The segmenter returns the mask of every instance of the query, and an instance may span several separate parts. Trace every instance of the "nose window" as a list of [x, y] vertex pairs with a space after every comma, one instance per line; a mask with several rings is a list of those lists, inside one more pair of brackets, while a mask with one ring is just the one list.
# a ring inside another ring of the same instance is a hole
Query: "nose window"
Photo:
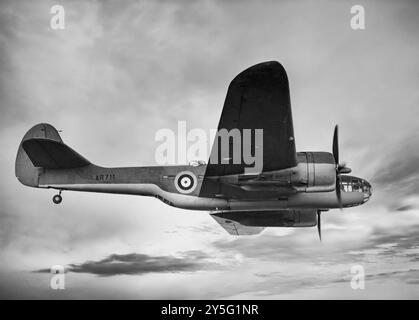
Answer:
[[368, 182], [362, 179], [355, 177], [346, 175], [342, 175], [341, 178], [341, 190], [345, 192], [355, 192], [370, 193], [371, 188]]

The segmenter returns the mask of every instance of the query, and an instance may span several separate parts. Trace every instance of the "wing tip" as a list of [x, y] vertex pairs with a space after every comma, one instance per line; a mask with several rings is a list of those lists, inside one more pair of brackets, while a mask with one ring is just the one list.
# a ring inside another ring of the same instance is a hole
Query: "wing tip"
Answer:
[[273, 60], [271, 61], [267, 61], [256, 64], [246, 69], [241, 72], [233, 79], [232, 83], [237, 81], [240, 80], [248, 78], [252, 76], [257, 75], [261, 73], [270, 73], [284, 77], [287, 79], [287, 75], [285, 69], [281, 63], [277, 61]]

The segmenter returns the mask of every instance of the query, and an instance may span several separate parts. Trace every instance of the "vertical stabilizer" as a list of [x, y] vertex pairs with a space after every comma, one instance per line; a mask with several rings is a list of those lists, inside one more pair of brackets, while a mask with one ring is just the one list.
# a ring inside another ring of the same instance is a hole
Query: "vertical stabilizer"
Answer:
[[25, 134], [19, 147], [16, 159], [15, 166], [15, 174], [18, 180], [24, 185], [34, 187], [38, 187], [38, 182], [39, 176], [44, 169], [43, 168], [35, 167], [34, 165], [25, 151], [22, 146], [24, 141], [36, 138], [43, 139], [47, 139], [62, 143], [62, 140], [57, 130], [52, 126], [48, 124], [42, 123], [43, 124], [38, 124], [33, 127]]

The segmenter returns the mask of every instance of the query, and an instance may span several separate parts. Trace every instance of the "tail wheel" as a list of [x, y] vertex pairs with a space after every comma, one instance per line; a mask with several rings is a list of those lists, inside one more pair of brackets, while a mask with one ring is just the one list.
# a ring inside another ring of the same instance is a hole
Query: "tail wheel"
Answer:
[[54, 195], [53, 198], [53, 202], [56, 204], [60, 204], [62, 201], [62, 197], [59, 193], [58, 195]]

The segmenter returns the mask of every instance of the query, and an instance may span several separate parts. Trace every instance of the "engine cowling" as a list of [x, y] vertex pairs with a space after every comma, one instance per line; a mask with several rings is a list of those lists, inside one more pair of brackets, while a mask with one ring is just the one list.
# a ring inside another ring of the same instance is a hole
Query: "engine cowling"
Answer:
[[322, 192], [333, 191], [335, 188], [336, 180], [336, 167], [334, 158], [332, 154], [327, 152], [300, 152], [297, 154], [298, 158], [298, 164], [296, 169], [292, 175], [292, 183], [296, 188], [306, 192]]

